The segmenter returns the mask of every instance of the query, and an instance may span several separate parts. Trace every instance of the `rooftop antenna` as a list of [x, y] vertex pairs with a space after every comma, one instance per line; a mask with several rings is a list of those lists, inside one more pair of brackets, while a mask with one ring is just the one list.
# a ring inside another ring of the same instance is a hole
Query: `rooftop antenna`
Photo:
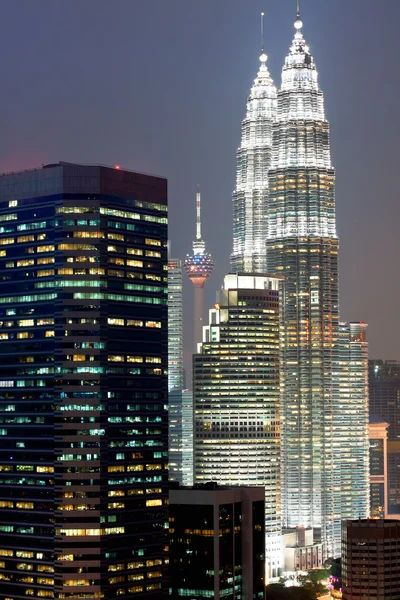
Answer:
[[300, 0], [297, 0], [297, 19], [300, 19]]
[[264, 52], [264, 12], [261, 12], [261, 48], [263, 54]]

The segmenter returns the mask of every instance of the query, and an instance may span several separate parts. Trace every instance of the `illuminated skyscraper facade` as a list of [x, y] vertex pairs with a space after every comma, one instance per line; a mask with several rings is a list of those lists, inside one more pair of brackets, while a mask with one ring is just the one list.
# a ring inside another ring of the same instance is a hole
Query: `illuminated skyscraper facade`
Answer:
[[379, 417], [380, 421], [385, 421], [389, 424], [388, 433], [388, 513], [399, 515], [400, 511], [400, 361], [394, 360], [378, 360], [369, 360], [369, 392], [370, 414], [370, 418]]
[[170, 258], [168, 262], [168, 391], [183, 389], [183, 301], [182, 260]]
[[0, 528], [0, 598], [66, 599], [163, 598], [167, 543], [165, 531], [168, 484], [167, 337], [167, 185], [164, 179], [111, 168], [60, 163], [35, 170], [0, 176]]
[[276, 90], [266, 64], [267, 56], [263, 49], [260, 58], [260, 67], [248, 99], [246, 115], [242, 123], [241, 144], [237, 152], [237, 164], [236, 187], [233, 196], [233, 251], [231, 257], [231, 271], [235, 272], [266, 273], [266, 261], [267, 215], [269, 187], [268, 171], [271, 166], [272, 152], [272, 135], [273, 123], [276, 117], [277, 98]]
[[319, 89], [317, 69], [302, 33], [303, 24], [298, 16], [295, 25], [295, 35], [283, 68], [281, 88], [278, 92], [277, 119], [274, 125], [272, 168], [269, 173], [270, 192], [268, 209], [267, 272], [284, 275], [285, 279], [282, 349], [282, 501], [284, 526], [291, 528], [298, 526], [311, 527], [321, 531], [322, 540], [328, 543], [328, 553], [333, 550], [333, 521], [334, 513], [333, 490], [333, 431], [334, 363], [337, 356], [339, 311], [338, 290], [338, 241], [335, 216], [335, 175], [330, 156], [329, 125], [325, 118], [323, 92]]
[[368, 356], [367, 325], [361, 322], [339, 323], [339, 360], [334, 369], [334, 376], [337, 383], [334, 390], [333, 415], [332, 421], [334, 473], [334, 555], [339, 556], [341, 550], [340, 539], [343, 518], [350, 520], [369, 517], [370, 507], [369, 499], [370, 491], [369, 466], [369, 422], [368, 399]]
[[200, 353], [193, 357], [193, 372], [195, 425], [194, 440], [195, 483], [217, 482], [222, 485], [261, 485], [265, 487], [267, 576], [277, 576], [281, 562], [280, 451], [280, 350], [279, 345], [280, 289], [282, 277], [242, 274], [225, 276], [223, 288], [217, 295], [217, 303], [209, 314], [209, 323], [204, 329], [204, 341], [200, 348]]
[[194, 325], [193, 340], [194, 352], [197, 352], [197, 344], [202, 341], [202, 330], [204, 315], [204, 287], [214, 268], [214, 261], [211, 256], [205, 249], [205, 243], [202, 238], [201, 229], [201, 199], [199, 188], [196, 195], [196, 238], [193, 244], [193, 254], [186, 257], [184, 265], [187, 274], [194, 286]]
[[178, 482], [182, 485], [189, 486], [193, 484], [193, 396], [191, 391], [184, 389], [183, 358], [183, 298], [182, 261], [178, 259], [169, 259], [168, 264], [168, 383], [169, 391], [168, 395], [169, 431], [169, 480]]

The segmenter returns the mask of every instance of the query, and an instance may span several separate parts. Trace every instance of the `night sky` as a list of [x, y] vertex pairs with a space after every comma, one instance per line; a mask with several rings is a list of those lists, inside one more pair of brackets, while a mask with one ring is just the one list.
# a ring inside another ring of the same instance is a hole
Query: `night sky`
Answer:
[[[235, 184], [235, 154], [240, 138], [240, 125], [250, 87], [258, 69], [260, 49], [259, 12], [266, 11], [265, 42], [269, 68], [277, 86], [280, 82], [281, 67], [294, 33], [295, 0], [17, 0], [0, 0], [0, 60], [1, 80], [0, 109], [0, 172], [19, 170], [61, 160], [88, 163], [102, 163], [165, 176], [169, 179], [170, 235], [173, 256], [185, 258], [195, 234], [195, 185], [201, 184], [203, 207], [203, 235], [217, 267], [207, 286], [206, 303], [211, 306], [224, 275], [228, 272], [232, 240], [231, 194]], [[338, 230], [341, 242], [340, 265], [341, 319], [367, 321], [371, 357], [400, 359], [399, 201], [400, 91], [399, 44], [400, 0], [302, 0], [303, 31], [317, 65], [331, 129], [333, 164], [337, 170], [336, 195]], [[185, 348], [191, 349], [192, 288], [185, 280]]]

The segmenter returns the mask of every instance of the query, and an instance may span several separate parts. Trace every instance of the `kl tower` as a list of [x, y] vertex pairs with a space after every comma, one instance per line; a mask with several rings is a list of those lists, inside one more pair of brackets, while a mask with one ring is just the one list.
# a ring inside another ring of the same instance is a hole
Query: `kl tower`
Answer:
[[196, 197], [196, 238], [193, 244], [193, 255], [187, 255], [184, 265], [187, 274], [194, 286], [194, 352], [197, 353], [197, 344], [202, 341], [202, 332], [204, 309], [204, 287], [206, 282], [214, 269], [214, 261], [211, 255], [205, 251], [205, 243], [202, 238], [201, 233], [201, 218], [200, 214], [201, 208], [201, 204], [200, 191], [198, 186]]

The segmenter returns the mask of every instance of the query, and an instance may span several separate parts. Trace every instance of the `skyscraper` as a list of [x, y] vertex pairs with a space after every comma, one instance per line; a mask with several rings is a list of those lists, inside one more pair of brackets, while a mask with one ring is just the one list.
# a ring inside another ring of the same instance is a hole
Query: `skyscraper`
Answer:
[[335, 216], [335, 175], [330, 156], [329, 123], [325, 118], [323, 92], [319, 89], [317, 69], [302, 32], [303, 24], [298, 13], [295, 24], [295, 35], [283, 67], [281, 88], [278, 92], [277, 118], [273, 131], [273, 148], [272, 167], [269, 173], [270, 192], [267, 219], [267, 272], [282, 274], [285, 278], [282, 353], [282, 502], [284, 526], [290, 528], [298, 526], [311, 527], [321, 531], [321, 539], [328, 543], [328, 553], [333, 550], [333, 414], [334, 362], [337, 357], [339, 309], [338, 292], [338, 241]]
[[183, 292], [182, 269], [182, 260], [170, 258], [168, 262], [168, 388], [169, 392], [183, 389]]
[[369, 496], [369, 443], [368, 378], [368, 355], [367, 326], [364, 322], [339, 323], [339, 360], [334, 369], [335, 381], [332, 420], [334, 470], [333, 474], [334, 488], [334, 556], [340, 556], [341, 521], [367, 517], [370, 511]]
[[0, 459], [0, 597], [5, 598], [58, 598], [62, 599], [163, 598], [162, 577], [165, 572], [167, 481], [167, 245], [167, 187], [165, 179], [104, 167], [61, 163], [34, 170], [0, 176], [0, 315]]
[[193, 342], [194, 348], [194, 352], [197, 352], [197, 344], [202, 341], [202, 330], [204, 314], [204, 287], [214, 268], [214, 261], [209, 253], [205, 252], [205, 243], [202, 238], [201, 229], [201, 202], [200, 191], [198, 188], [196, 196], [196, 238], [193, 244], [193, 254], [186, 257], [185, 264], [185, 269], [189, 278], [192, 282], [194, 286], [194, 337]]
[[195, 421], [194, 440], [195, 483], [217, 482], [222, 485], [260, 485], [265, 487], [265, 503], [266, 563], [267, 577], [276, 577], [281, 564], [280, 463], [280, 373], [279, 330], [281, 277], [245, 274], [230, 274], [225, 277], [223, 289], [217, 293], [217, 304], [210, 311], [209, 323], [204, 329], [204, 341], [200, 348], [200, 353], [193, 356], [193, 381]]
[[169, 427], [169, 479], [178, 482], [182, 485], [189, 486], [193, 484], [193, 396], [191, 391], [184, 389], [183, 364], [183, 302], [182, 261], [178, 259], [170, 259], [168, 263], [168, 345]]
[[385, 421], [389, 424], [388, 433], [388, 510], [390, 514], [400, 514], [400, 361], [394, 360], [369, 360], [369, 386], [370, 418], [379, 417], [380, 420]]
[[369, 425], [369, 446], [370, 468], [370, 516], [374, 518], [388, 518], [388, 480], [387, 457], [387, 448], [388, 430], [389, 424], [385, 422], [379, 422], [379, 419], [371, 418]]
[[194, 600], [201, 600], [205, 598], [256, 600], [263, 600], [265, 591], [264, 530], [265, 525], [264, 492], [263, 487], [226, 487], [210, 483], [206, 485], [180, 489], [171, 486], [169, 497], [170, 531], [170, 600], [180, 600], [185, 597]]
[[267, 67], [267, 56], [262, 42], [262, 52], [260, 56], [260, 67], [249, 97], [247, 103], [246, 115], [242, 123], [241, 144], [237, 152], [237, 164], [236, 187], [233, 196], [233, 251], [231, 257], [231, 272], [266, 273], [266, 260], [267, 216], [269, 185], [268, 171], [271, 166], [272, 152], [272, 130], [276, 115], [277, 99], [275, 87]]

